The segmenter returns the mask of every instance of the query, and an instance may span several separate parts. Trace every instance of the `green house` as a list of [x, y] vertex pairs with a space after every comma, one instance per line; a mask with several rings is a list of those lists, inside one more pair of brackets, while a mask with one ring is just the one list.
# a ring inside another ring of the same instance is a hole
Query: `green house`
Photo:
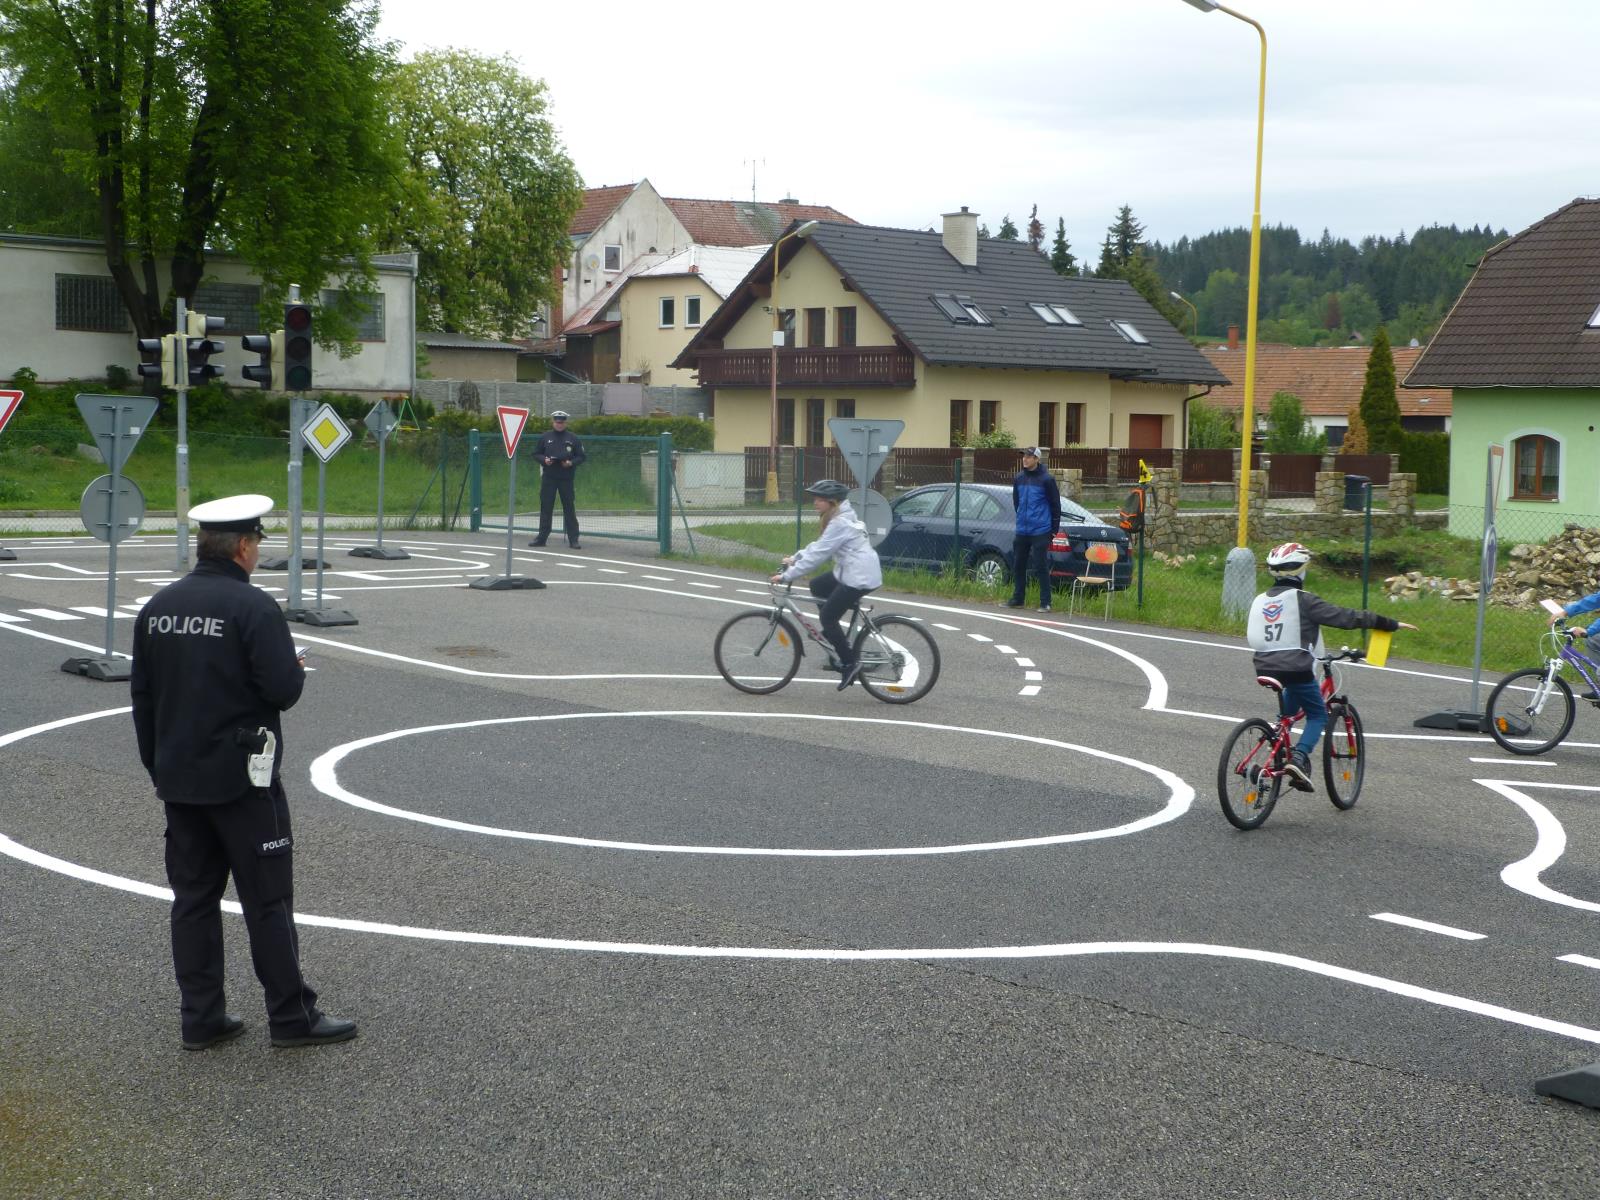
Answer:
[[1489, 445], [1503, 446], [1504, 456], [1496, 491], [1497, 525], [1501, 542], [1544, 540], [1570, 522], [1600, 526], [1600, 253], [1600, 199], [1578, 199], [1485, 252], [1465, 290], [1403, 382], [1404, 387], [1449, 387], [1453, 393], [1450, 476], [1450, 531], [1466, 537], [1482, 534]]

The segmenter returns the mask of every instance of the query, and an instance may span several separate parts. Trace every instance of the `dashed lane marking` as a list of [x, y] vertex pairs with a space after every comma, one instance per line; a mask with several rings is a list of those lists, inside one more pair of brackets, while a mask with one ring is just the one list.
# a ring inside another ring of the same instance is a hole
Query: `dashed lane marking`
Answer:
[[1578, 954], [1558, 955], [1557, 961], [1565, 962], [1594, 969], [1600, 969], [1600, 959]]
[[1021, 696], [1034, 696], [1040, 694], [1042, 689], [1041, 685], [1033, 684], [1022, 687], [1018, 694]]
[[55, 610], [43, 608], [30, 608], [19, 610], [26, 614], [50, 621], [68, 621], [83, 620], [82, 614], [64, 613]]

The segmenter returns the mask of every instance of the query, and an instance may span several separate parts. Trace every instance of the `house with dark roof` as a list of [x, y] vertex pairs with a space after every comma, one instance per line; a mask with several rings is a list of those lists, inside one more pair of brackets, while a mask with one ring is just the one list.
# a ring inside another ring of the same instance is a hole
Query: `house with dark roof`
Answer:
[[[1365, 381], [1371, 346], [1296, 346], [1270, 343], [1256, 345], [1254, 413], [1258, 428], [1265, 429], [1271, 399], [1281, 391], [1300, 398], [1303, 415], [1317, 432], [1327, 433], [1330, 450], [1342, 446], [1351, 410], [1358, 405]], [[1451, 391], [1441, 388], [1418, 388], [1398, 393], [1402, 426], [1410, 432], [1449, 432], [1452, 412]], [[1210, 362], [1237, 382], [1214, 389], [1206, 402], [1215, 408], [1239, 414], [1243, 406], [1244, 350], [1239, 344], [1235, 329], [1228, 342], [1200, 348]], [[1396, 379], [1403, 378], [1423, 352], [1420, 346], [1397, 346], [1392, 348]]]
[[1521, 232], [1490, 248], [1421, 357], [1402, 379], [1403, 389], [1450, 388], [1454, 397], [1450, 479], [1450, 531], [1469, 536], [1481, 532], [1492, 444], [1504, 448], [1503, 464], [1494, 483], [1501, 539], [1535, 540], [1560, 531], [1565, 522], [1600, 524], [1600, 199], [1577, 199]]
[[1183, 447], [1188, 401], [1228, 379], [1126, 282], [1058, 276], [1045, 258], [1025, 243], [977, 237], [977, 214], [963, 210], [945, 216], [942, 233], [820, 221], [806, 236], [784, 237], [777, 245], [775, 288], [773, 249], [766, 252], [671, 365], [695, 368], [701, 386], [712, 390], [718, 451], [769, 445], [774, 304], [782, 338], [777, 355], [779, 445], [826, 446], [829, 416], [867, 416], [905, 420], [902, 447], [946, 446], [969, 435], [1007, 429], [1020, 444], [1161, 447]]

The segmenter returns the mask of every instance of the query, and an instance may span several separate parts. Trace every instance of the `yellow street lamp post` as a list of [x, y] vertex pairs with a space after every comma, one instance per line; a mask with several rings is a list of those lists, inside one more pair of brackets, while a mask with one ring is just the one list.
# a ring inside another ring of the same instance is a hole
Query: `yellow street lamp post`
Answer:
[[1266, 75], [1267, 42], [1264, 30], [1258, 22], [1215, 0], [1184, 0], [1204, 12], [1220, 10], [1254, 27], [1260, 38], [1260, 56], [1254, 194], [1251, 230], [1241, 456], [1238, 506], [1237, 546], [1227, 555], [1222, 601], [1224, 612], [1243, 614], [1255, 592], [1255, 561], [1248, 545], [1248, 499], [1254, 417], [1253, 403], [1255, 374], [1260, 264], [1260, 204]]
[[773, 273], [770, 299], [773, 318], [773, 325], [770, 364], [770, 420], [769, 457], [765, 496], [766, 502], [772, 505], [779, 500], [778, 472], [778, 350], [785, 340], [778, 301], [779, 249], [783, 241], [791, 237], [805, 238], [817, 227], [817, 220], [808, 220], [778, 238], [773, 245]]
[[1192, 319], [1191, 332], [1192, 336], [1198, 337], [1198, 316], [1196, 306], [1175, 291], [1169, 291], [1169, 296], [1173, 299], [1184, 305], [1190, 310]]

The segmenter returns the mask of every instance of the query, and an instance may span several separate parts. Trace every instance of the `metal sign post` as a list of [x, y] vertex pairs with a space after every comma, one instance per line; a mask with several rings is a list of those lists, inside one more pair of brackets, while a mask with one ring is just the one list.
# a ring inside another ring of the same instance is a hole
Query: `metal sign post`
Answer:
[[508, 461], [508, 512], [505, 574], [501, 576], [488, 576], [473, 579], [468, 587], [479, 590], [526, 590], [543, 589], [546, 585], [538, 579], [512, 574], [516, 507], [515, 496], [516, 450], [530, 414], [529, 409], [503, 405], [497, 407], [497, 416]]
[[323, 606], [324, 550], [326, 507], [326, 464], [352, 438], [351, 430], [340, 418], [331, 405], [324, 403], [302, 427], [302, 439], [318, 458], [318, 517], [317, 522], [316, 585], [317, 599], [315, 608], [293, 606], [285, 610], [285, 618], [319, 627], [359, 624], [357, 620], [349, 611], [328, 609]]
[[177, 428], [175, 492], [175, 526], [176, 570], [183, 571], [187, 568], [189, 559], [188, 545], [189, 473], [189, 450], [187, 442], [187, 400], [188, 380], [187, 357], [187, 316], [185, 302], [181, 296], [175, 299], [176, 360], [174, 371], [176, 382]]
[[[2, 432], [20, 405], [24, 395], [21, 390], [0, 389], [0, 432]], [[15, 561], [17, 556], [15, 552], [0, 545], [0, 561]]]
[[1414, 727], [1452, 729], [1486, 732], [1484, 712], [1479, 702], [1486, 609], [1497, 565], [1498, 544], [1496, 524], [1496, 507], [1504, 461], [1504, 446], [1492, 444], [1487, 448], [1484, 524], [1480, 566], [1480, 584], [1477, 608], [1475, 641], [1470, 706], [1469, 710], [1446, 710], [1425, 716], [1414, 721]]
[[124, 681], [130, 678], [129, 660], [114, 658], [114, 622], [116, 614], [117, 544], [139, 528], [144, 516], [144, 497], [135, 484], [122, 478], [122, 468], [159, 405], [155, 398], [79, 394], [75, 401], [111, 471], [90, 484], [84, 495], [81, 510], [87, 529], [97, 538], [109, 542], [106, 614], [106, 649], [103, 658], [71, 658], [62, 664], [61, 671], [104, 681]]
[[377, 540], [375, 546], [356, 547], [350, 551], [351, 556], [375, 558], [382, 560], [399, 560], [410, 558], [408, 552], [400, 548], [386, 549], [383, 544], [384, 522], [385, 467], [386, 441], [398, 424], [398, 419], [385, 400], [380, 400], [367, 414], [364, 422], [377, 439], [379, 454], [377, 519]]

